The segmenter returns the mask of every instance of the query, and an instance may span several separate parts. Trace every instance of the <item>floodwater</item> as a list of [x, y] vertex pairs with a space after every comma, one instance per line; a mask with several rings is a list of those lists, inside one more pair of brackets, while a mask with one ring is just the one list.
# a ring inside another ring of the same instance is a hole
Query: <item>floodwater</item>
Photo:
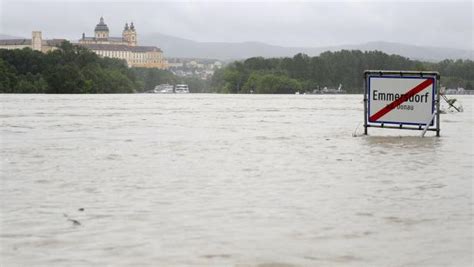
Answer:
[[473, 266], [473, 120], [474, 96], [457, 96], [466, 112], [442, 114], [440, 139], [429, 131], [426, 138], [419, 138], [420, 132], [369, 128], [369, 136], [361, 136], [363, 115], [362, 96], [298, 95], [161, 95], [138, 94], [134, 95], [1, 95], [0, 258], [0, 266], [340, 266]]

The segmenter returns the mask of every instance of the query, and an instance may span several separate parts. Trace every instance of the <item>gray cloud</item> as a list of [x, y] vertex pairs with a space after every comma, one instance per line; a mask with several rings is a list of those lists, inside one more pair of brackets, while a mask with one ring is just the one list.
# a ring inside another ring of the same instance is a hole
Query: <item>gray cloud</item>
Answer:
[[32, 30], [42, 30], [44, 35], [49, 38], [58, 38], [79, 39], [83, 31], [87, 35], [91, 35], [100, 15], [104, 17], [114, 35], [119, 35], [125, 22], [134, 20], [139, 34], [158, 32], [184, 38], [200, 41], [238, 42], [247, 41], [256, 41], [285, 46], [324, 46], [366, 42], [371, 41], [385, 41], [430, 46], [442, 46], [469, 49], [473, 48], [473, 5], [471, 1], [457, 2], [424, 1], [412, 3], [411, 1], [393, 2], [383, 1], [373, 2], [268, 2], [227, 2], [205, 1], [182, 2], [150, 1], [139, 2], [87, 1], [19, 1], [3, 0], [0, 5], [0, 33], [14, 35], [29, 36]]

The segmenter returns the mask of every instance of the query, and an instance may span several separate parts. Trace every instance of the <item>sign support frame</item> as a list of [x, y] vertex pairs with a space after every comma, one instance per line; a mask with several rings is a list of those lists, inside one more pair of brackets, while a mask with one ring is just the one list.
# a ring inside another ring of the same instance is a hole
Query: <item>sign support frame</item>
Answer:
[[[436, 136], [439, 137], [440, 133], [440, 76], [439, 72], [429, 71], [405, 71], [383, 70], [365, 70], [364, 73], [364, 97], [363, 101], [364, 107], [364, 135], [368, 135], [368, 127], [381, 128], [398, 129], [415, 130], [419, 130], [436, 131]], [[370, 77], [399, 77], [403, 78], [405, 76], [411, 76], [409, 77], [417, 76], [421, 78], [425, 77], [434, 78], [435, 80], [434, 84], [435, 86], [435, 97], [434, 102], [436, 117], [436, 128], [429, 128], [429, 126], [422, 123], [419, 124], [418, 127], [404, 127], [404, 123], [401, 123], [397, 126], [384, 125], [383, 121], [379, 125], [375, 124], [369, 124], [368, 119], [369, 114], [368, 113], [369, 95], [368, 86]], [[426, 129], [421, 128], [424, 125]]]

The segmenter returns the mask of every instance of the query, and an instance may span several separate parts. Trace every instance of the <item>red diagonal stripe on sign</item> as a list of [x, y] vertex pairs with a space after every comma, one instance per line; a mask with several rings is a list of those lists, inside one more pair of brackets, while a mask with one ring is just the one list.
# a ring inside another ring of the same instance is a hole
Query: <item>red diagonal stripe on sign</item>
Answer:
[[392, 102], [373, 115], [369, 118], [369, 121], [376, 121], [383, 116], [400, 105], [401, 104], [405, 102], [411, 97], [415, 95], [423, 90], [427, 87], [433, 84], [433, 79], [427, 79], [415, 87], [409, 90], [408, 92], [398, 99]]

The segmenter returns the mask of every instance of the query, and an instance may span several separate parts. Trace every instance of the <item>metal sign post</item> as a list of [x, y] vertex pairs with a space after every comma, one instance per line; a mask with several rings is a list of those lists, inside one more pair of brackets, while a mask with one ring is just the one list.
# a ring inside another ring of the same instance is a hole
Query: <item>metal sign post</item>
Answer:
[[439, 107], [440, 103], [439, 84], [440, 76], [438, 72], [393, 71], [367, 70], [364, 74], [364, 134], [368, 134], [368, 127], [417, 130], [428, 131], [436, 131], [436, 136], [440, 136], [440, 111]]

